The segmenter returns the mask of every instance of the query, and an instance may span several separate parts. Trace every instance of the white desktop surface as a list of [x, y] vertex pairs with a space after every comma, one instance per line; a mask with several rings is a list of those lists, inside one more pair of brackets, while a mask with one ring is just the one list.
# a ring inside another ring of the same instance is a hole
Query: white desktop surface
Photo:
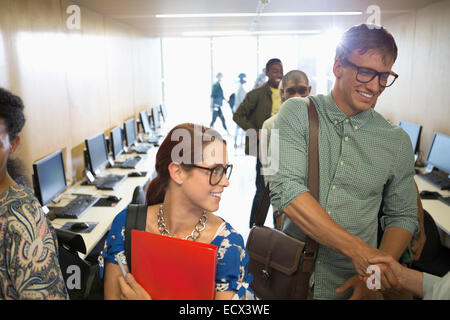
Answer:
[[[441, 231], [441, 241], [443, 245], [450, 248], [450, 206], [446, 205], [446, 204], [439, 200], [422, 199], [422, 203], [423, 207], [433, 218], [436, 224]], [[442, 196], [446, 197], [450, 196], [450, 190], [440, 190], [425, 180], [420, 177], [419, 175], [415, 175], [415, 181], [418, 187], [419, 191], [434, 191], [439, 192]]]
[[[122, 199], [113, 207], [91, 207], [77, 219], [62, 219], [58, 218], [51, 221], [51, 224], [56, 228], [61, 228], [67, 222], [96, 222], [98, 223], [92, 231], [88, 233], [79, 233], [82, 237], [85, 243], [86, 249], [86, 255], [80, 254], [80, 258], [85, 258], [92, 250], [101, 239], [110, 229], [113, 221], [117, 214], [127, 207], [132, 200], [133, 192], [136, 186], [144, 186], [151, 177], [155, 169], [155, 158], [158, 147], [153, 147], [147, 155], [139, 155], [147, 158], [140, 162], [135, 169], [126, 169], [112, 168], [102, 171], [100, 175], [113, 174], [121, 174], [126, 175], [130, 172], [137, 171], [147, 171], [146, 177], [128, 177], [114, 190], [99, 190], [94, 186], [85, 186], [81, 185], [81, 181], [69, 188], [63, 193], [69, 197], [73, 193], [87, 194], [99, 197], [105, 197], [109, 195], [114, 195]], [[128, 157], [136, 156], [136, 154], [130, 154], [128, 155], [121, 155], [118, 160], [121, 161]], [[63, 200], [60, 205], [64, 205]]]

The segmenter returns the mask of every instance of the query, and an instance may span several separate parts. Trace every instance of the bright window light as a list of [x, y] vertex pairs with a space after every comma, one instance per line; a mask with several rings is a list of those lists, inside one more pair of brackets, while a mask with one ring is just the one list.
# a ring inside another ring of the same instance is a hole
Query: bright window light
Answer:
[[258, 16], [267, 17], [274, 17], [297, 16], [347, 16], [362, 15], [362, 11], [346, 11], [344, 12], [269, 12], [257, 14], [258, 13], [210, 13], [188, 14], [156, 14], [155, 17], [158, 18], [198, 18], [221, 17], [254, 17]]
[[286, 30], [272, 31], [274, 30], [268, 31], [255, 31], [232, 30], [228, 31], [205, 31], [183, 32], [182, 36], [200, 37], [211, 36], [238, 36], [261, 35], [276, 35], [297, 34], [318, 34], [322, 32], [319, 30]]

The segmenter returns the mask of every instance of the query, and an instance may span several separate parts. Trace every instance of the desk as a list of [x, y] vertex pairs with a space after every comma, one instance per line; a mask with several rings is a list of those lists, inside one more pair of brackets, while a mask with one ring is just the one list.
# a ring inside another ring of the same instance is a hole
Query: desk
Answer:
[[[79, 219], [54, 219], [51, 223], [56, 228], [60, 228], [67, 222], [98, 222], [95, 228], [89, 233], [79, 233], [82, 237], [86, 246], [86, 256], [80, 253], [80, 257], [84, 259], [92, 250], [98, 242], [110, 229], [113, 221], [117, 214], [127, 207], [132, 200], [133, 192], [136, 186], [144, 186], [151, 177], [155, 169], [155, 159], [158, 148], [154, 147], [149, 152], [144, 160], [139, 163], [135, 169], [125, 169], [115, 168], [105, 169], [108, 174], [127, 174], [133, 171], [147, 171], [146, 177], [128, 177], [114, 190], [99, 190], [94, 186], [82, 186], [81, 181], [66, 190], [63, 195], [70, 195], [73, 193], [88, 194], [93, 196], [102, 197], [109, 195], [115, 195], [123, 199], [113, 207], [92, 207], [86, 210]], [[128, 157], [135, 155], [121, 155], [118, 160], [121, 161]]]
[[[440, 200], [432, 200], [422, 199], [422, 203], [423, 207], [433, 218], [436, 224], [440, 230], [441, 241], [444, 246], [450, 248], [450, 206], [448, 206]], [[446, 197], [450, 196], [450, 190], [440, 190], [419, 176], [415, 174], [415, 181], [419, 190], [419, 192], [425, 190], [431, 191], [435, 191], [439, 192], [442, 196]]]

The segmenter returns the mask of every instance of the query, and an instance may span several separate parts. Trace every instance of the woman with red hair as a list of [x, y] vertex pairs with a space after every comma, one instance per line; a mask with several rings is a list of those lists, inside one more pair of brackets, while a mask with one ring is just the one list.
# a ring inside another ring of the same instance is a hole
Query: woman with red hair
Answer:
[[[242, 237], [225, 221], [212, 213], [218, 210], [223, 191], [228, 185], [233, 165], [228, 164], [226, 143], [217, 131], [202, 126], [185, 123], [177, 126], [171, 130], [159, 148], [155, 166], [157, 177], [152, 180], [147, 189], [146, 200], [148, 206], [145, 231], [193, 241], [217, 245], [216, 299], [243, 299], [248, 294], [252, 294], [249, 285], [252, 277], [248, 274], [247, 267], [249, 260]], [[151, 299], [151, 292], [146, 292], [128, 272], [126, 282], [114, 257], [125, 251], [124, 234], [127, 210], [124, 210], [115, 218], [100, 258], [101, 277], [104, 273], [104, 299]], [[121, 260], [126, 265], [126, 259]]]

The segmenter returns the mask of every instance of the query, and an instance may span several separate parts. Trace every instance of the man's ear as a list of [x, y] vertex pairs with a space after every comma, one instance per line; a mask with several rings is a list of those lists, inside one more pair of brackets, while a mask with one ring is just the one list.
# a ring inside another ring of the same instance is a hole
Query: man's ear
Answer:
[[12, 142], [11, 140], [10, 147], [10, 153], [16, 152], [15, 151], [19, 145], [21, 140], [19, 136], [17, 136]]
[[282, 101], [283, 102], [287, 100], [285, 97], [285, 90], [282, 88], [280, 88], [280, 94]]
[[336, 78], [339, 79], [341, 77], [342, 77], [343, 70], [343, 66], [341, 61], [339, 59], [335, 59], [333, 67], [333, 72]]
[[307, 92], [307, 96], [309, 96], [311, 92], [311, 86], [308, 86]]
[[169, 174], [171, 178], [176, 184], [180, 185], [183, 183], [185, 176], [185, 172], [182, 168], [180, 164], [173, 162], [171, 162], [168, 167]]

